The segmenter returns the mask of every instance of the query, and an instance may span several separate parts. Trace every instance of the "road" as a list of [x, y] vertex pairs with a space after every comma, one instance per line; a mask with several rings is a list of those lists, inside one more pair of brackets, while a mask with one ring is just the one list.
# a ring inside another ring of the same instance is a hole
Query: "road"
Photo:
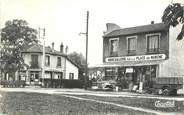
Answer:
[[[184, 97], [166, 97], [150, 95], [146, 95], [134, 93], [126, 92], [108, 92], [92, 91], [88, 91], [81, 89], [53, 89], [35, 88], [0, 88], [0, 91], [5, 93], [7, 92], [11, 92], [11, 95], [16, 94], [18, 92], [26, 92], [30, 94], [34, 94], [35, 93], [39, 94], [40, 92], [41, 96], [43, 94], [50, 94], [56, 96], [60, 96], [61, 99], [65, 98], [69, 99], [68, 98], [74, 99], [79, 101], [76, 103], [81, 103], [81, 100], [86, 102], [89, 103], [95, 103], [102, 104], [104, 107], [104, 104], [109, 106], [113, 106], [113, 108], [116, 108], [108, 113], [117, 113], [115, 114], [125, 113], [129, 114], [131, 109], [132, 114], [139, 114], [137, 113], [144, 114], [168, 114], [168, 112], [158, 111], [150, 109], [146, 109], [144, 108], [127, 105], [125, 105], [121, 103], [113, 102], [106, 100], [94, 99], [88, 97], [92, 96], [105, 97], [117, 98], [116, 97], [128, 98], [153, 99], [163, 99], [167, 100], [184, 101]], [[12, 100], [9, 98], [4, 98], [7, 96], [0, 95], [0, 98], [4, 100]], [[99, 111], [96, 107], [93, 112], [90, 113], [92, 113], [98, 111]], [[27, 98], [22, 98], [25, 96], [23, 95], [18, 98], [22, 97], [20, 98], [27, 100], [25, 99]], [[79, 97], [82, 95], [88, 95], [84, 97]], [[37, 100], [45, 103], [44, 100]], [[105, 110], [100, 112], [104, 113]], [[113, 111], [116, 110], [117, 110], [117, 112]], [[119, 108], [123, 108], [119, 110]], [[66, 109], [66, 113], [68, 112]], [[177, 115], [179, 114], [181, 113], [177, 113]], [[14, 101], [11, 102], [14, 103]], [[28, 101], [24, 102], [26, 103]], [[62, 105], [60, 106], [65, 106], [63, 105]], [[20, 103], [19, 106], [21, 105]], [[54, 102], [53, 104], [55, 104]], [[44, 104], [43, 106], [45, 106]], [[78, 111], [80, 111], [79, 109]], [[88, 111], [87, 109], [86, 111]], [[29, 103], [28, 104], [29, 106]]]

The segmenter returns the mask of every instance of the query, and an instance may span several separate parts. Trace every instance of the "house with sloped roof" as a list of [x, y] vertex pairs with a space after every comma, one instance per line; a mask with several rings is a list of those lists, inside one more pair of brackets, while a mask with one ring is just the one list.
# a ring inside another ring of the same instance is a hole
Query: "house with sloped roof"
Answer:
[[143, 83], [143, 89], [147, 87], [151, 88], [157, 77], [184, 77], [184, 60], [183, 62], [184, 54], [184, 46], [182, 45], [183, 41], [177, 41], [176, 39], [178, 34], [181, 29], [181, 26], [175, 27], [169, 27], [163, 23], [156, 23], [152, 22], [151, 24], [132, 27], [126, 28], [122, 28], [115, 24], [111, 23], [107, 23], [107, 30], [103, 36], [103, 64], [96, 66], [100, 68], [104, 68], [105, 74], [103, 79], [108, 80], [118, 80], [123, 81], [121, 88], [126, 89], [132, 89], [132, 85], [136, 85], [140, 86], [140, 83]]
[[[61, 84], [61, 80], [66, 79], [74, 80], [78, 80], [79, 68], [79, 66], [70, 59], [68, 58], [67, 53], [67, 46], [65, 49], [66, 51], [64, 52], [64, 47], [62, 43], [60, 46], [60, 51], [56, 51], [54, 48], [54, 43], [52, 43], [52, 47], [45, 47], [45, 55], [44, 66], [43, 63], [43, 46], [39, 44], [35, 44], [28, 46], [21, 52], [21, 56], [22, 56], [26, 65], [23, 69], [19, 71], [19, 77], [16, 79], [26, 81], [26, 84], [29, 85], [42, 85], [44, 82], [45, 84], [44, 85], [51, 85], [55, 87], [60, 86]], [[43, 72], [43, 66], [44, 68], [44, 75]]]

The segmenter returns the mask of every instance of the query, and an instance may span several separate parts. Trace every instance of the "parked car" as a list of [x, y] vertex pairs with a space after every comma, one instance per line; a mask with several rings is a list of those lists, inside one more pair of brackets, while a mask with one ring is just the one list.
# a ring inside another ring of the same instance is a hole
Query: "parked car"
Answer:
[[103, 84], [102, 85], [102, 90], [105, 91], [113, 91], [113, 85], [109, 83], [105, 83]]
[[114, 87], [114, 85], [108, 81], [100, 81], [102, 82], [97, 82], [93, 83], [91, 89], [97, 91], [113, 91]]

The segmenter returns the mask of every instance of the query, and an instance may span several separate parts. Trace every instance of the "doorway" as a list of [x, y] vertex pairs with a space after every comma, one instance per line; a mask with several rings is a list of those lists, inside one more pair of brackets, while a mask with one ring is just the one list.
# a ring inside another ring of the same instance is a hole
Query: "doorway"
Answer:
[[30, 72], [30, 84], [33, 85], [39, 85], [39, 72]]

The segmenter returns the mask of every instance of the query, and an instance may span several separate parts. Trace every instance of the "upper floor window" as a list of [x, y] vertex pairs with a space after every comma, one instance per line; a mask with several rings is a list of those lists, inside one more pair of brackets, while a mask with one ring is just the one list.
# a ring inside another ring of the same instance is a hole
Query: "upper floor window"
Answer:
[[46, 66], [50, 66], [50, 56], [46, 55], [48, 56], [45, 56], [45, 64]]
[[119, 42], [119, 38], [113, 38], [109, 40], [110, 50], [110, 55], [113, 56], [117, 56], [118, 54], [118, 48]]
[[31, 57], [31, 68], [38, 68], [38, 55], [36, 54], [32, 54]]
[[127, 50], [129, 55], [132, 55], [136, 53], [137, 41], [137, 36], [129, 36], [131, 37], [127, 37]]
[[61, 57], [57, 57], [57, 67], [61, 67]]
[[74, 79], [74, 73], [69, 73], [69, 79]]
[[160, 34], [158, 33], [156, 34], [150, 34], [146, 35], [147, 41], [147, 51], [148, 53], [152, 53], [153, 52], [154, 53], [159, 51], [159, 46]]

